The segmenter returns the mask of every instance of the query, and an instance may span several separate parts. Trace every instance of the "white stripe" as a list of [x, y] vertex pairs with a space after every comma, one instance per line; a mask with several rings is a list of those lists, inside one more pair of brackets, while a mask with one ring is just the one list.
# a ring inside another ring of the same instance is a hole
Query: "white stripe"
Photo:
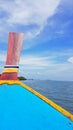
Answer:
[[18, 65], [4, 65], [7, 66], [20, 66]]

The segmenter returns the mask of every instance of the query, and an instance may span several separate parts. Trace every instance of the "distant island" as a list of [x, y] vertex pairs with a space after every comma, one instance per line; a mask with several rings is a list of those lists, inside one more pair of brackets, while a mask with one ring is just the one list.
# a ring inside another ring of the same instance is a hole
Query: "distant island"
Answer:
[[19, 76], [18, 79], [21, 80], [28, 80], [24, 77], [22, 76]]

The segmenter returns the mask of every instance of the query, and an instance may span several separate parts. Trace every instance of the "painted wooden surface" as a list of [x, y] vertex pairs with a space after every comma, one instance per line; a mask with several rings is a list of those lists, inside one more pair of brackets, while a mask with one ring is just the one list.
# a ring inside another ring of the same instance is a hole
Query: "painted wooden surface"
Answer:
[[8, 49], [6, 61], [6, 64], [2, 74], [0, 77], [1, 80], [11, 80], [9, 79], [14, 80], [16, 80], [18, 76], [17, 77], [18, 73], [18, 69], [15, 69], [15, 67], [18, 67], [19, 63], [21, 50], [22, 46], [23, 38], [24, 38], [24, 34], [22, 33], [18, 33], [10, 32], [9, 35], [8, 45]]
[[23, 38], [24, 38], [24, 34], [22, 33], [18, 33], [10, 32], [9, 35], [8, 45], [8, 49], [6, 61], [6, 65], [18, 65], [19, 63], [20, 58], [20, 54], [22, 46]]
[[[45, 97], [42, 96], [43, 99], [41, 101], [41, 97], [40, 94], [39, 94], [33, 90], [31, 88], [22, 83], [18, 83], [18, 81], [15, 81], [15, 84], [14, 83], [14, 81], [10, 81], [9, 85], [5, 84], [2, 84], [2, 80], [0, 83], [1, 84], [0, 91], [0, 130], [6, 130], [4, 129], [11, 130], [18, 130], [22, 129], [29, 130], [73, 130], [73, 121], [71, 121], [68, 117], [57, 110], [52, 106], [52, 101], [51, 104], [47, 103], [46, 102], [50, 101], [47, 99], [46, 99], [47, 101], [45, 102]], [[29, 88], [30, 90], [31, 91], [26, 90]], [[70, 114], [71, 115], [73, 119], [73, 115]], [[4, 81], [7, 82], [9, 81]], [[68, 114], [69, 116], [69, 113], [67, 113]], [[12, 83], [13, 85], [11, 85]], [[34, 93], [36, 94], [33, 94]]]
[[0, 80], [17, 80], [18, 78], [17, 79], [18, 75], [18, 72], [8, 72], [10, 73], [6, 72], [3, 72], [1, 76], [0, 75]]

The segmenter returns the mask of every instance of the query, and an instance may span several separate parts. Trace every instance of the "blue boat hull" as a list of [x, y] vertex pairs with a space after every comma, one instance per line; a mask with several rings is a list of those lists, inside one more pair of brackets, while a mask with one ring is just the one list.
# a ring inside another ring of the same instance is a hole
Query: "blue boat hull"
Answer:
[[[55, 109], [49, 104], [44, 101], [44, 98], [43, 100], [31, 92], [27, 90], [28, 89], [22, 87], [21, 85], [17, 84], [10, 85], [6, 84], [2, 84], [0, 88], [0, 130], [33, 130], [73, 130], [73, 121], [72, 121], [67, 117], [61, 113], [57, 110]], [[30, 89], [31, 91], [31, 88]]]

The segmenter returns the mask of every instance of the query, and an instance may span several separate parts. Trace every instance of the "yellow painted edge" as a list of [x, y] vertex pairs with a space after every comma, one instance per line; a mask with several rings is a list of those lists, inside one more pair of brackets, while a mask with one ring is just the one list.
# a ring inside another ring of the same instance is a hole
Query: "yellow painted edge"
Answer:
[[18, 69], [16, 68], [5, 68], [4, 67], [3, 72], [9, 73], [14, 72], [18, 72]]
[[41, 94], [31, 88], [25, 84], [21, 82], [18, 80], [0, 80], [0, 85], [3, 84], [11, 84], [9, 85], [14, 84], [16, 84], [21, 85], [21, 86], [29, 91], [40, 98], [41, 99], [54, 108], [65, 116], [68, 117], [72, 122], [73, 120], [73, 114], [70, 113], [63, 108], [58, 105], [52, 101]]

